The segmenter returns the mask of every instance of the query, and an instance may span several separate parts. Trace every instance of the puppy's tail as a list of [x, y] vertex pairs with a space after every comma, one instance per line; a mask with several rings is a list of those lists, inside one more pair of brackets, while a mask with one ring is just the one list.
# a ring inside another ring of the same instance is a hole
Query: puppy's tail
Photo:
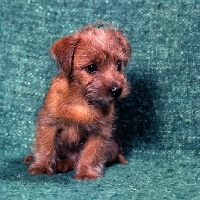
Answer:
[[124, 164], [128, 164], [128, 162], [123, 155], [119, 153], [117, 156], [117, 161]]

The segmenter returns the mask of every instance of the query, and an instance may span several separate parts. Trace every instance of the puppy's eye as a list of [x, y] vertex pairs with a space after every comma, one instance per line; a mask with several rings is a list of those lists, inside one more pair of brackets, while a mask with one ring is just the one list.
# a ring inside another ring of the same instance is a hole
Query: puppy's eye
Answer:
[[96, 64], [92, 64], [90, 66], [89, 64], [86, 68], [86, 70], [88, 73], [92, 73], [91, 74], [96, 72], [97, 70], [97, 65]]
[[117, 69], [117, 71], [121, 71], [121, 70], [123, 66], [123, 62], [121, 61], [117, 61], [116, 67]]

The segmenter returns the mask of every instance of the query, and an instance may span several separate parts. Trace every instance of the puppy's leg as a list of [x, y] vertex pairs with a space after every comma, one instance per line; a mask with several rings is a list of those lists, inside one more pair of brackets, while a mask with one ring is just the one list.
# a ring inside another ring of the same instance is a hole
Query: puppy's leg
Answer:
[[82, 180], [91, 179], [93, 180], [97, 178], [102, 176], [104, 164], [105, 162], [105, 154], [107, 142], [107, 140], [102, 138], [101, 136], [91, 136], [86, 143], [84, 148], [82, 152], [81, 153], [80, 158], [77, 165], [77, 169], [76, 173], [74, 177], [77, 179]]
[[33, 158], [32, 154], [25, 156], [23, 162], [24, 160], [24, 164], [28, 165], [32, 163], [33, 162]]
[[55, 143], [56, 126], [50, 126], [40, 125], [38, 128], [36, 135], [36, 139], [34, 149], [34, 155], [33, 153], [34, 160], [31, 164], [28, 169], [29, 173], [34, 174], [52, 174], [54, 173], [53, 166], [55, 163], [55, 154], [56, 154], [55, 150], [55, 146], [54, 141]]

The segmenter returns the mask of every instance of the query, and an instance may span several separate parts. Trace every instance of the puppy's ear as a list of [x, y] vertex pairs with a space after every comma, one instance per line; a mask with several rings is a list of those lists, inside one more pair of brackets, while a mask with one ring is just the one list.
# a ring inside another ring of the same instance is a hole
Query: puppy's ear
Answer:
[[127, 57], [128, 61], [130, 59], [131, 55], [131, 48], [130, 44], [127, 39], [125, 35], [124, 35], [122, 31], [118, 30], [120, 31], [113, 30], [115, 31], [116, 38], [117, 36], [118, 41], [122, 48], [124, 52]]
[[51, 53], [56, 61], [64, 72], [68, 75], [71, 69], [73, 62], [73, 57], [76, 47], [78, 43], [79, 39], [77, 35], [70, 35], [72, 36], [65, 37], [58, 40], [53, 44], [51, 49]]

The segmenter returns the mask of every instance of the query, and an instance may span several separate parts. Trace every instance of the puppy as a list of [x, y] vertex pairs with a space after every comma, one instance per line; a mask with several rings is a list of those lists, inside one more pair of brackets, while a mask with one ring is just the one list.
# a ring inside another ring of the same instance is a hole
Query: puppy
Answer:
[[117, 161], [125, 164], [127, 162], [122, 155], [121, 148], [117, 140], [115, 124], [116, 117], [115, 114], [114, 101], [118, 98], [125, 97], [129, 92], [129, 86], [123, 70], [130, 58], [130, 46], [126, 38], [120, 31], [116, 30], [111, 27], [101, 28], [90, 25], [69, 36], [60, 39], [55, 42], [51, 48], [51, 52], [57, 63], [60, 69], [59, 73], [52, 81], [50, 88], [45, 97], [43, 105], [38, 117], [35, 143], [34, 144], [32, 154], [25, 157], [24, 162], [30, 165], [27, 171], [31, 174], [52, 174], [60, 172], [66, 172], [74, 169], [75, 173], [74, 177], [79, 180], [92, 179], [92, 180], [102, 176], [105, 165]]

